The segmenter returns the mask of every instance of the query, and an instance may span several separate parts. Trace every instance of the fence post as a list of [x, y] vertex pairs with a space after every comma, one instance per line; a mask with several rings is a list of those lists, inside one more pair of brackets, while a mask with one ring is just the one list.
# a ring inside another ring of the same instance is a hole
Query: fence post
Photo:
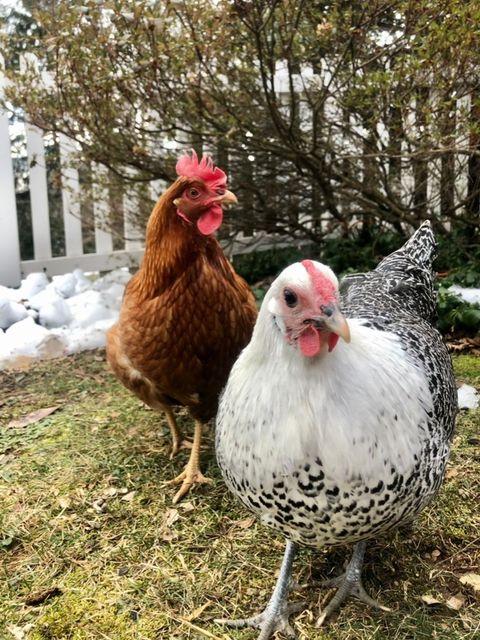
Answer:
[[66, 255], [70, 257], [75, 257], [83, 255], [83, 244], [81, 222], [80, 193], [79, 175], [77, 170], [71, 166], [72, 159], [75, 153], [75, 148], [71, 139], [60, 132], [59, 137], [60, 157], [62, 181], [62, 193], [63, 215], [65, 234], [65, 239]]
[[[127, 180], [125, 187], [125, 192], [123, 200], [125, 248], [128, 251], [135, 251], [143, 248], [143, 234], [139, 229], [135, 219], [135, 212], [138, 212], [139, 206], [139, 200], [138, 196], [134, 191], [134, 186]], [[129, 170], [130, 175], [134, 173]]]
[[[19, 286], [21, 277], [20, 266], [20, 255], [14, 178], [11, 154], [9, 131], [9, 120], [6, 112], [0, 110], [0, 235], [0, 284], [8, 286]], [[3, 73], [3, 60], [0, 58], [0, 96], [2, 95], [5, 80]]]
[[[29, 184], [32, 224], [34, 255], [36, 260], [48, 259], [52, 257], [47, 178], [43, 133], [38, 127], [28, 122], [28, 113], [25, 113], [25, 127], [28, 167], [29, 167]], [[25, 54], [20, 59], [20, 67], [23, 72], [30, 65], [38, 69], [38, 62], [33, 54]]]
[[19, 242], [14, 178], [10, 152], [9, 123], [7, 115], [3, 112], [0, 116], [0, 227], [0, 283], [9, 286], [19, 286], [21, 277]]
[[29, 170], [29, 183], [34, 253], [35, 259], [48, 259], [52, 257], [51, 242], [47, 178], [43, 137], [42, 131], [33, 125], [26, 123], [25, 129], [26, 137], [27, 155]]
[[[456, 159], [456, 167], [455, 174], [456, 178], [454, 182], [455, 192], [455, 204], [464, 203], [468, 195], [469, 155], [465, 155], [457, 154]], [[468, 134], [462, 126], [465, 121], [471, 112], [471, 95], [467, 94], [459, 98], [457, 109], [457, 117], [460, 124], [456, 136], [455, 147], [468, 151], [470, 141]]]
[[111, 253], [113, 250], [113, 241], [111, 232], [105, 230], [105, 223], [108, 222], [109, 212], [109, 197], [108, 190], [103, 183], [103, 179], [108, 175], [107, 169], [103, 166], [96, 163], [92, 167], [92, 180], [94, 184], [94, 205], [95, 239], [96, 253]]

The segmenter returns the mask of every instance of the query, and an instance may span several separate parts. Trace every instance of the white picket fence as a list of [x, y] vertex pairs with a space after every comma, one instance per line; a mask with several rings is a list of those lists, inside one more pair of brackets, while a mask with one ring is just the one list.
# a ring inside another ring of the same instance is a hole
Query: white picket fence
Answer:
[[[49, 212], [47, 172], [43, 131], [26, 122], [25, 130], [29, 179], [34, 260], [21, 260], [13, 165], [11, 153], [8, 113], [0, 111], [0, 284], [8, 286], [18, 286], [22, 277], [32, 272], [45, 271], [49, 275], [57, 275], [79, 268], [85, 271], [105, 271], [121, 266], [133, 266], [139, 262], [143, 252], [142, 233], [131, 224], [130, 214], [132, 205], [127, 194], [124, 200], [124, 247], [120, 250], [113, 250], [113, 236], [103, 226], [108, 206], [108, 192], [94, 202], [95, 238], [95, 253], [84, 254], [80, 205], [80, 185], [78, 171], [72, 167], [71, 157], [76, 153], [72, 143], [66, 136], [59, 134], [59, 143], [62, 180], [62, 198], [65, 245], [65, 255], [53, 257]], [[0, 66], [0, 97], [6, 82]], [[105, 170], [101, 167], [96, 167], [97, 175]]]
[[[65, 256], [53, 256], [50, 223], [47, 172], [43, 131], [30, 124], [25, 125], [33, 242], [34, 259], [21, 260], [18, 220], [13, 167], [10, 143], [8, 114], [0, 112], [0, 285], [15, 287], [20, 284], [21, 278], [33, 272], [45, 272], [50, 276], [63, 274], [79, 268], [85, 271], [106, 271], [125, 266], [134, 267], [138, 265], [143, 255], [143, 245], [144, 231], [136, 227], [133, 221], [139, 205], [134, 189], [124, 184], [123, 208], [123, 236], [115, 244], [123, 243], [123, 248], [114, 250], [113, 234], [105, 228], [110, 206], [108, 189], [104, 186], [107, 170], [97, 164], [92, 167], [92, 174], [99, 179], [93, 183], [95, 196], [93, 200], [95, 252], [84, 253], [81, 208], [82, 194], [78, 171], [72, 167], [72, 157], [76, 153], [71, 141], [63, 135], [59, 136], [62, 191], [63, 220], [65, 243]], [[253, 231], [252, 235], [237, 233], [233, 239], [221, 241], [225, 252], [230, 256], [266, 249], [274, 246], [283, 247], [292, 244], [281, 237]], [[154, 203], [166, 185], [161, 181], [152, 181], [149, 186], [147, 195]]]
[[6, 114], [0, 114], [0, 284], [17, 287], [22, 276], [32, 272], [46, 271], [48, 275], [57, 275], [79, 268], [85, 271], [109, 270], [121, 266], [132, 266], [138, 262], [142, 254], [142, 234], [131, 226], [128, 218], [129, 212], [128, 202], [124, 203], [125, 216], [124, 225], [124, 249], [114, 251], [112, 234], [102, 227], [108, 200], [107, 193], [105, 201], [94, 201], [95, 231], [95, 253], [84, 254], [80, 208], [80, 186], [78, 172], [71, 167], [70, 156], [74, 151], [69, 140], [61, 135], [59, 142], [62, 170], [62, 198], [65, 241], [65, 256], [52, 257], [47, 180], [43, 134], [38, 128], [27, 124], [26, 131], [34, 257], [30, 260], [21, 260], [15, 191], [9, 136], [8, 118]]
[[[123, 233], [120, 239], [117, 233], [115, 245], [123, 244], [123, 248], [114, 250], [114, 235], [104, 227], [110, 208], [108, 188], [104, 187], [107, 169], [98, 165], [92, 166], [92, 174], [99, 178], [93, 184], [95, 196], [93, 200], [95, 252], [84, 253], [81, 208], [82, 194], [78, 171], [73, 168], [72, 157], [76, 152], [67, 136], [59, 135], [59, 144], [61, 171], [63, 220], [65, 243], [65, 256], [53, 256], [50, 223], [47, 172], [43, 131], [30, 124], [25, 125], [33, 242], [34, 259], [21, 259], [18, 219], [13, 168], [10, 143], [8, 114], [0, 112], [0, 285], [17, 287], [23, 277], [33, 272], [45, 272], [50, 276], [63, 274], [79, 268], [85, 271], [106, 271], [121, 267], [134, 267], [138, 265], [143, 255], [144, 230], [136, 228], [134, 221], [139, 202], [133, 188], [125, 183], [123, 201]], [[221, 242], [226, 254], [231, 256], [269, 248], [288, 246], [283, 238], [255, 231], [252, 235], [236, 234], [234, 239]], [[166, 185], [161, 181], [153, 181], [149, 186], [147, 195], [154, 203]]]
[[[47, 172], [44, 133], [37, 127], [26, 121], [25, 128], [34, 258], [26, 260], [21, 258], [20, 251], [19, 230], [8, 114], [0, 109], [0, 285], [15, 287], [20, 284], [21, 278], [33, 272], [46, 272], [48, 276], [59, 275], [79, 268], [85, 271], [106, 271], [124, 266], [135, 267], [142, 258], [144, 232], [136, 227], [133, 221], [139, 203], [132, 187], [125, 183], [123, 202], [123, 248], [114, 250], [113, 234], [105, 228], [110, 206], [108, 189], [104, 187], [107, 168], [97, 165], [91, 167], [94, 181], [93, 198], [95, 252], [84, 253], [82, 229], [81, 205], [82, 195], [78, 171], [74, 167], [75, 149], [71, 140], [61, 133], [58, 137], [61, 171], [63, 220], [65, 243], [65, 256], [53, 256], [50, 223]], [[284, 239], [259, 232], [247, 237], [240, 233], [231, 241], [223, 244], [225, 252], [230, 256], [276, 246], [287, 246]], [[162, 181], [155, 181], [149, 184], [149, 194], [153, 202], [158, 198], [165, 185]], [[0, 98], [3, 92], [4, 82], [0, 57]], [[27, 55], [25, 59], [35, 60], [33, 56]], [[120, 244], [117, 234], [115, 245]]]

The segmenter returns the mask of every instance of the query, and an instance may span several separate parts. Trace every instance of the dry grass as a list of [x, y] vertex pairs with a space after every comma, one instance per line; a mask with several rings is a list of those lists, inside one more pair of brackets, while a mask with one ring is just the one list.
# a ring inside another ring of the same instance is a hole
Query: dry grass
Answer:
[[[268, 599], [282, 555], [283, 541], [249, 519], [249, 514], [226, 492], [214, 462], [211, 436], [204, 454], [204, 467], [216, 483], [193, 494], [175, 510], [171, 506], [172, 488], [163, 484], [181, 469], [186, 453], [170, 462], [168, 431], [163, 420], [147, 409], [117, 383], [108, 372], [101, 352], [54, 362], [41, 363], [28, 372], [1, 374], [0, 421], [0, 639], [61, 640], [253, 639], [257, 635], [251, 631], [226, 631], [213, 623], [213, 617], [245, 615], [259, 609]], [[311, 580], [339, 569], [350, 550], [315, 553], [303, 551], [295, 565], [295, 573], [303, 586], [293, 594], [306, 607], [293, 621], [301, 639], [473, 639], [480, 630], [480, 615], [472, 590], [458, 582], [461, 574], [478, 570], [480, 555], [480, 522], [478, 512], [480, 464], [479, 445], [480, 410], [461, 415], [448, 478], [439, 498], [411, 530], [399, 532], [392, 540], [370, 544], [364, 581], [370, 592], [395, 610], [390, 614], [373, 611], [352, 600], [323, 631], [313, 628], [319, 605], [327, 595], [310, 586]], [[19, 429], [5, 426], [10, 420], [38, 409], [57, 405], [61, 408], [41, 421]], [[462, 355], [456, 359], [458, 377], [480, 386], [478, 359]], [[427, 606], [420, 597], [428, 593], [443, 602], [458, 593], [465, 601], [457, 612], [442, 604]]]

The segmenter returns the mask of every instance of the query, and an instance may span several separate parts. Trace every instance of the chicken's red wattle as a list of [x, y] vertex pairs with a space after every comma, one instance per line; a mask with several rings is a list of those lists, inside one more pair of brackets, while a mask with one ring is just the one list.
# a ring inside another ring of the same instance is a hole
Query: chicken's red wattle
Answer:
[[215, 204], [208, 209], [205, 213], [201, 215], [197, 222], [197, 227], [200, 232], [205, 235], [209, 235], [213, 233], [218, 230], [222, 223], [223, 217], [223, 211], [220, 205]]
[[320, 332], [312, 326], [308, 326], [305, 330], [303, 330], [299, 337], [299, 343], [302, 354], [308, 357], [312, 357], [318, 354], [320, 350], [321, 346], [321, 339]]
[[[302, 354], [308, 357], [315, 357], [319, 352], [322, 345], [322, 337], [320, 331], [312, 326], [308, 326], [299, 337], [299, 343]], [[328, 350], [329, 352], [333, 351], [339, 340], [339, 336], [333, 332], [328, 335]]]

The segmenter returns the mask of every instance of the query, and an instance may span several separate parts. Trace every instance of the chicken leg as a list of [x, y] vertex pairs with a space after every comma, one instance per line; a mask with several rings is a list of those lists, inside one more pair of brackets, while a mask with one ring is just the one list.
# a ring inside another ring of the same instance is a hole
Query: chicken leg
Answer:
[[331, 587], [338, 586], [339, 588], [332, 599], [323, 611], [316, 623], [316, 627], [320, 627], [323, 623], [333, 612], [337, 610], [347, 597], [351, 595], [368, 605], [386, 611], [392, 610], [382, 605], [368, 595], [363, 586], [361, 580], [361, 573], [366, 546], [366, 541], [361, 541], [356, 544], [353, 555], [348, 565], [344, 574], [329, 580], [324, 581], [319, 585], [322, 587]]
[[164, 405], [162, 408], [165, 413], [170, 431], [171, 436], [172, 440], [172, 449], [170, 455], [170, 459], [173, 459], [181, 449], [186, 449], [184, 448], [192, 449], [192, 444], [189, 440], [184, 440], [182, 432], [178, 426], [175, 416], [172, 410], [169, 406]]
[[202, 435], [203, 425], [200, 421], [195, 420], [195, 426], [194, 437], [189, 460], [182, 473], [167, 484], [177, 484], [182, 483], [180, 488], [173, 499], [173, 504], [178, 503], [194, 484], [212, 483], [212, 480], [204, 476], [201, 471], [199, 466], [200, 448]]
[[295, 633], [289, 622], [289, 616], [303, 607], [303, 603], [297, 603], [293, 605], [288, 604], [288, 594], [291, 586], [290, 582], [293, 562], [296, 551], [296, 545], [292, 542], [288, 541], [276, 585], [269, 602], [263, 612], [253, 617], [235, 620], [225, 619], [215, 619], [216, 623], [236, 628], [240, 628], [247, 627], [256, 628], [261, 630], [258, 640], [268, 640], [277, 631], [281, 631], [288, 637], [294, 637]]

